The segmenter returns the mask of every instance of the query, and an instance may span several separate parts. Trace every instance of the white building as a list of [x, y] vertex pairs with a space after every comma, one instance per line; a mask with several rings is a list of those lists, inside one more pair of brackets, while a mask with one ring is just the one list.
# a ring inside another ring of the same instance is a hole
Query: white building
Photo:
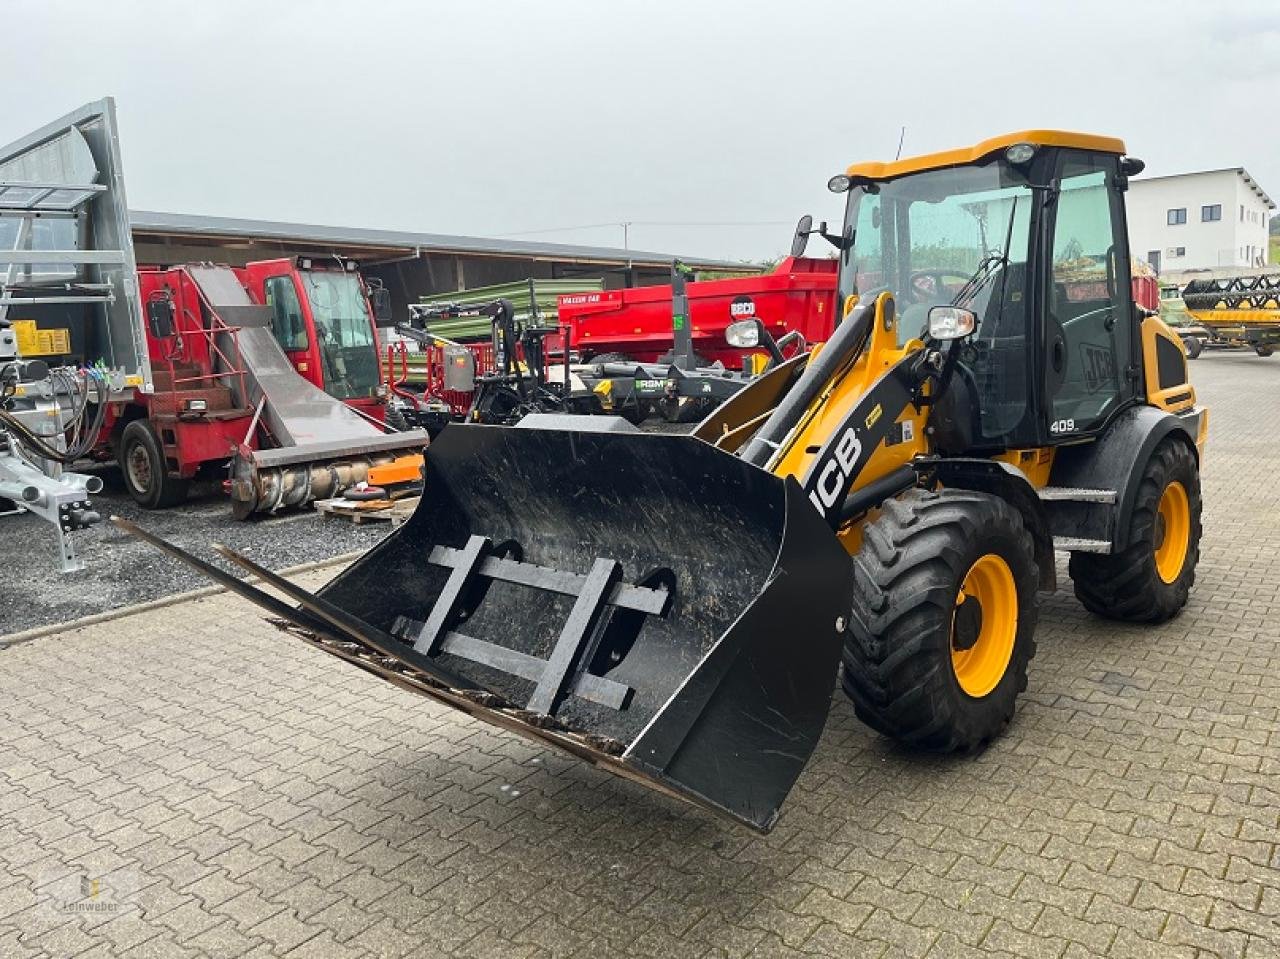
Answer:
[[1231, 272], [1268, 266], [1268, 218], [1277, 206], [1243, 167], [1155, 177], [1138, 176], [1130, 180], [1127, 198], [1128, 222], [1131, 255], [1145, 259], [1161, 274], [1208, 270]]

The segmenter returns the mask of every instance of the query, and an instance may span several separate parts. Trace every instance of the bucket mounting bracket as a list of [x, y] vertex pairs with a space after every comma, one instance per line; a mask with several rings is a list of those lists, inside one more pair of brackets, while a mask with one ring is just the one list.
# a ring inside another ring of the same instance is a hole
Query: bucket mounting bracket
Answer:
[[[450, 569], [450, 574], [424, 621], [398, 616], [391, 628], [392, 634], [412, 644], [416, 654], [432, 657], [445, 653], [529, 680], [536, 685], [525, 708], [531, 713], [552, 717], [566, 697], [573, 696], [616, 710], [627, 708], [635, 689], [587, 670], [614, 607], [648, 615], [665, 616], [673, 597], [669, 588], [624, 584], [621, 564], [613, 559], [596, 558], [590, 570], [584, 574], [529, 563], [496, 554], [490, 539], [473, 534], [462, 548], [435, 545], [428, 556], [429, 563]], [[547, 660], [458, 632], [454, 628], [462, 617], [464, 602], [478, 578], [504, 582], [576, 598]]]

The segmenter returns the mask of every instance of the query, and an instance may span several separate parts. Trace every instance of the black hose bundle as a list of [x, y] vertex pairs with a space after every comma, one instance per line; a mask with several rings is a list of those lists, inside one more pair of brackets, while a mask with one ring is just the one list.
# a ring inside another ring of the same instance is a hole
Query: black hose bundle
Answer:
[[[70, 465], [87, 455], [97, 444], [106, 417], [109, 393], [106, 377], [100, 370], [87, 367], [82, 370], [83, 376], [68, 368], [55, 368], [49, 374], [55, 400], [61, 393], [69, 397], [71, 414], [64, 431], [66, 449], [62, 451], [48, 441], [52, 438], [36, 434], [5, 407], [16, 391], [16, 370], [10, 364], [0, 368], [0, 426], [37, 457], [56, 462], [62, 465]], [[86, 420], [92, 404], [93, 415], [86, 428]], [[91, 387], [95, 398], [90, 400]]]

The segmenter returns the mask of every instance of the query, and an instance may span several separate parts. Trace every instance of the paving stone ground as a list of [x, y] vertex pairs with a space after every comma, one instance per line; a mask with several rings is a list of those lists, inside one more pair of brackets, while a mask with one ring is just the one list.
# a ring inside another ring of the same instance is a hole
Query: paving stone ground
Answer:
[[1160, 629], [1117, 627], [1086, 615], [1066, 588], [1046, 600], [1028, 694], [1009, 733], [979, 757], [939, 759], [906, 752], [862, 727], [839, 695], [825, 737], [770, 835], [761, 838], [438, 707], [283, 637], [240, 601], [221, 595], [39, 639], [0, 654], [0, 956], [106, 957], [609, 956], [698, 957], [793, 956], [1280, 957], [1280, 511], [1276, 507], [1276, 426], [1280, 421], [1280, 359], [1209, 353], [1192, 366], [1196, 383], [1214, 414], [1205, 474], [1205, 537], [1198, 581], [1186, 613]]

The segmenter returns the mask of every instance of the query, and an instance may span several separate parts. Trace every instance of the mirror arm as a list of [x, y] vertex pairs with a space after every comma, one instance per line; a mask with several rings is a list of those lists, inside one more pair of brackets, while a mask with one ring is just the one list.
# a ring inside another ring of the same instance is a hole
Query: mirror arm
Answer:
[[850, 247], [851, 243], [844, 235], [835, 235], [828, 232], [825, 223], [822, 223], [816, 233], [842, 253]]
[[[941, 371], [931, 370], [924, 373], [913, 401], [917, 408], [934, 406], [948, 388], [956, 367], [964, 338], [952, 340], [943, 361]], [[931, 380], [938, 385], [931, 396], [925, 396], [922, 391], [923, 386]], [[932, 357], [926, 352], [921, 362], [922, 367], [930, 364]], [[936, 353], [931, 355], [937, 357]]]
[[766, 328], [761, 320], [755, 319], [759, 342], [771, 356], [770, 366], [781, 364], [785, 358], [777, 342]]

